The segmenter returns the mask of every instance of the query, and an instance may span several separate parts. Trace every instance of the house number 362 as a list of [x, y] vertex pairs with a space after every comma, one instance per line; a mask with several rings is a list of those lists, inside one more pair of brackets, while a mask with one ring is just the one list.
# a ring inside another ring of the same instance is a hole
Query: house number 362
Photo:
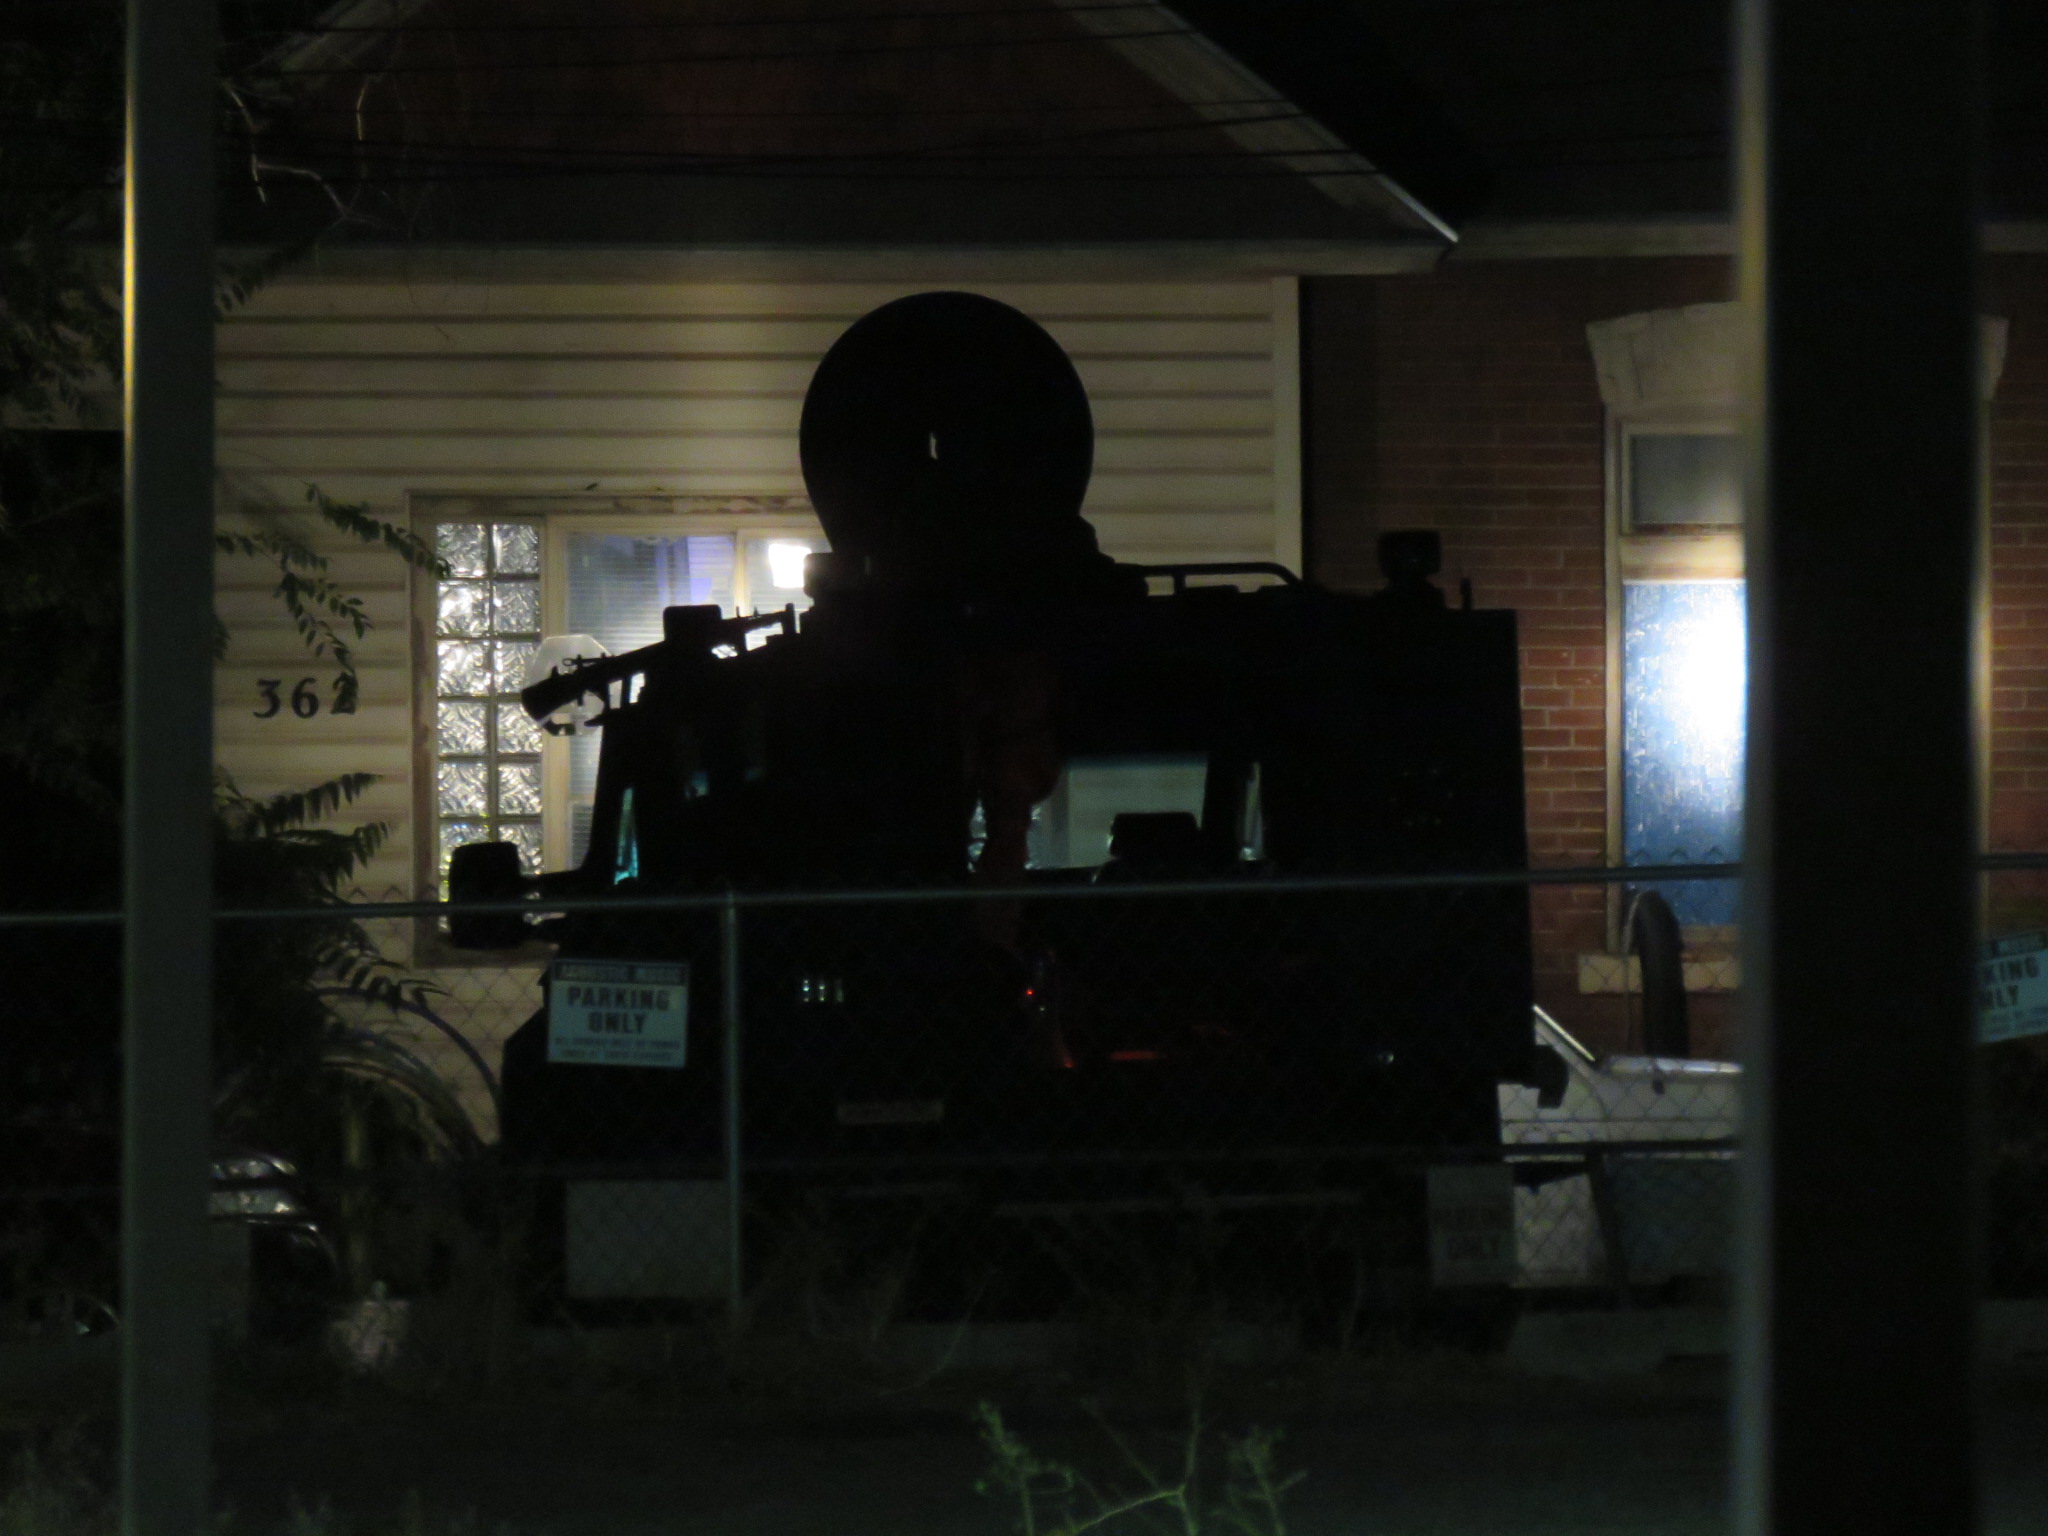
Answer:
[[[318, 715], [323, 707], [317, 679], [309, 676], [301, 679], [293, 686], [288, 696], [283, 693], [284, 679], [257, 679], [257, 689], [263, 707], [251, 713], [258, 719], [270, 719], [280, 716], [288, 706], [292, 715], [301, 719], [309, 719]], [[337, 679], [334, 685], [335, 698], [327, 711], [334, 714], [351, 714], [355, 712], [355, 701], [344, 693], [342, 679]]]

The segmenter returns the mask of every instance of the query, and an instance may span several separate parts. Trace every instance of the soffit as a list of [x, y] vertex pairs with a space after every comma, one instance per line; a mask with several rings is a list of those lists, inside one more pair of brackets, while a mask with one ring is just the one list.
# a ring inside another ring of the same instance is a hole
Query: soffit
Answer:
[[[1324, 240], [1437, 238], [1428, 218], [1357, 153], [1160, 6], [1084, 0], [862, 0], [787, 0], [764, 12], [730, 0], [590, 0], [569, 20], [553, 0], [360, 0], [331, 14], [325, 35], [278, 51], [266, 64], [279, 157], [318, 172], [352, 213], [358, 239], [375, 225], [440, 239], [626, 242], [910, 243], [1261, 237]], [[273, 202], [317, 201], [318, 188], [273, 183]]]

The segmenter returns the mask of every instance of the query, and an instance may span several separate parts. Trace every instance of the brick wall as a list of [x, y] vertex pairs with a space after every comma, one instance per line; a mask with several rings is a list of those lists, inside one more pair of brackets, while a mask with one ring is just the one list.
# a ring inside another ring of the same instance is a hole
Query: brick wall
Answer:
[[[1363, 591], [1378, 584], [1372, 545], [1381, 527], [1436, 527], [1445, 539], [1445, 585], [1469, 575], [1479, 605], [1512, 607], [1520, 613], [1530, 846], [1536, 865], [1602, 864], [1606, 856], [1602, 411], [1583, 327], [1597, 318], [1730, 297], [1731, 263], [1707, 258], [1451, 264], [1432, 274], [1374, 279], [1323, 279], [1307, 284], [1308, 549], [1312, 575], [1336, 587]], [[1989, 847], [2002, 850], [2048, 850], [2048, 256], [1989, 259], [1981, 308], [2011, 321], [2007, 363], [1989, 415], [1991, 658]], [[1577, 992], [1576, 956], [1604, 948], [1605, 913], [1599, 891], [1573, 888], [1535, 892], [1539, 1000], [1598, 1047], [1620, 1048], [1627, 1032], [1617, 1000]], [[2048, 925], [2048, 878], [2005, 876], [1993, 882], [1990, 923], [2000, 930]], [[1695, 1037], [1706, 1051], [1731, 1045], [1731, 997], [1694, 995]]]
[[[1987, 834], [1992, 850], [2048, 850], [2048, 257], [2004, 257], [1987, 262], [1983, 309], [2009, 319], [2007, 363], [1990, 411], [1991, 559], [1991, 779]], [[1991, 923], [2002, 928], [2048, 925], [2048, 880], [2002, 877], [1994, 882]]]

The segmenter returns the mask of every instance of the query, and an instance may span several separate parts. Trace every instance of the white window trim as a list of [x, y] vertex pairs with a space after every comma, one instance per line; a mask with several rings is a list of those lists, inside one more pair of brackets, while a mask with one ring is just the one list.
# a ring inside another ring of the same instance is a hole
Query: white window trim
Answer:
[[[1739, 305], [1722, 302], [1640, 313], [1587, 326], [1604, 408], [1604, 594], [1606, 862], [1617, 867], [1625, 858], [1622, 617], [1624, 583], [1638, 581], [1740, 580], [1744, 576], [1742, 529], [1704, 526], [1638, 533], [1630, 526], [1631, 441], [1642, 434], [1726, 433], [1740, 430], [1745, 333]], [[1631, 972], [1620, 959], [1625, 904], [1622, 886], [1607, 888], [1605, 953], [1580, 956], [1579, 985], [1582, 992], [1624, 991]], [[1715, 960], [1686, 965], [1688, 991], [1726, 991], [1738, 983], [1740, 967]], [[1728, 942], [1733, 934], [1692, 930], [1688, 940]]]
[[1642, 532], [1632, 526], [1633, 444], [1640, 436], [1717, 436], [1738, 434], [1741, 425], [1731, 416], [1718, 410], [1696, 408], [1608, 415], [1610, 473], [1607, 500], [1607, 536], [1616, 550], [1616, 579], [1607, 596], [1610, 616], [1617, 614], [1621, 582], [1715, 580], [1739, 580], [1744, 576], [1743, 534], [1740, 526], [1678, 525]]

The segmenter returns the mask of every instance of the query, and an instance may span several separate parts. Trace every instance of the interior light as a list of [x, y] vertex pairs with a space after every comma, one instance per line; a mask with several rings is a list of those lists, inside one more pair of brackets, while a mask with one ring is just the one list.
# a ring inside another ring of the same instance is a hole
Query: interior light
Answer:
[[803, 586], [805, 560], [812, 551], [806, 543], [778, 541], [766, 545], [766, 556], [771, 584], [779, 590], [800, 590]]
[[1747, 680], [1744, 612], [1738, 601], [1705, 608], [1671, 634], [1671, 694], [1693, 769], [1724, 776], [1740, 773]]

